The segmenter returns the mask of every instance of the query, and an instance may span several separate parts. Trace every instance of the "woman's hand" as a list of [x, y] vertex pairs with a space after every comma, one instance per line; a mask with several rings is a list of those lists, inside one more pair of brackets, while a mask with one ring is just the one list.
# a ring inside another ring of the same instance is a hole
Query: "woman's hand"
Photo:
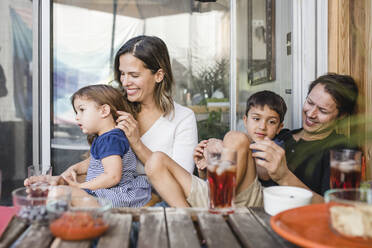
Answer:
[[285, 179], [288, 174], [289, 174], [289, 170], [287, 166], [284, 149], [279, 146], [274, 142], [268, 138], [266, 138], [262, 141], [259, 141], [250, 145], [250, 149], [258, 150], [256, 152], [252, 153], [252, 157], [257, 158], [263, 158], [261, 159], [255, 159], [256, 165], [261, 166], [267, 169], [269, 176], [276, 182], [280, 184], [280, 181]]
[[119, 116], [117, 120], [116, 119], [117, 124], [116, 127], [124, 131], [128, 139], [131, 146], [136, 146], [140, 141], [140, 135], [138, 125], [138, 123], [131, 114], [128, 113], [123, 111], [116, 111]]
[[203, 170], [207, 165], [206, 160], [204, 156], [204, 149], [206, 148], [208, 140], [203, 140], [198, 144], [194, 150], [194, 152], [193, 156], [194, 162], [199, 170]]

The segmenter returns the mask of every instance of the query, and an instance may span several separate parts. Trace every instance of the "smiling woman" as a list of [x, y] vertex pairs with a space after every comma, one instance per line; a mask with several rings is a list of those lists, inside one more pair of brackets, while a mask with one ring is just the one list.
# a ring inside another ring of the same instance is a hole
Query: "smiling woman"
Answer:
[[130, 113], [124, 112], [119, 112], [118, 124], [117, 126], [123, 130], [128, 138], [131, 147], [138, 157], [137, 167], [138, 174], [144, 174], [144, 168], [143, 166], [154, 151], [162, 151], [191, 174], [194, 169], [193, 154], [193, 150], [197, 144], [197, 135], [196, 120], [193, 111], [174, 102], [172, 97], [173, 77], [168, 50], [165, 43], [159, 37], [145, 36], [137, 36], [126, 42], [118, 51], [115, 57], [115, 76], [116, 80], [121, 82], [124, 92], [125, 98], [130, 105], [133, 106], [137, 115], [136, 120]]

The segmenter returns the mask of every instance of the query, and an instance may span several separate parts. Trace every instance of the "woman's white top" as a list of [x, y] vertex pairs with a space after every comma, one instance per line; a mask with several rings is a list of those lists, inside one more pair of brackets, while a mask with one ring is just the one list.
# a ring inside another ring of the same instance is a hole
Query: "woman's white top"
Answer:
[[[198, 142], [197, 127], [195, 115], [191, 109], [180, 105], [174, 102], [174, 113], [166, 117], [162, 116], [155, 122], [147, 132], [142, 135], [141, 140], [145, 146], [153, 152], [158, 151], [164, 152], [187, 171], [192, 174], [194, 169], [193, 152]], [[139, 159], [137, 159], [137, 172], [140, 174], [144, 174], [144, 169], [143, 165]]]

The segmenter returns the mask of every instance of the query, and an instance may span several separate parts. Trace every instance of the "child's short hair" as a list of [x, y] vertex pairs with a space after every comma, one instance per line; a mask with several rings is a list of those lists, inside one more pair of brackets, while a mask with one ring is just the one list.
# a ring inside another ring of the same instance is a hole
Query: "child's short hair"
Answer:
[[249, 115], [248, 114], [249, 111], [252, 106], [255, 107], [260, 106], [258, 107], [263, 107], [266, 105], [271, 109], [278, 113], [280, 119], [280, 123], [284, 122], [284, 117], [287, 110], [287, 107], [285, 102], [283, 98], [279, 95], [271, 91], [265, 90], [263, 90], [255, 93], [248, 98], [247, 102], [245, 115]]

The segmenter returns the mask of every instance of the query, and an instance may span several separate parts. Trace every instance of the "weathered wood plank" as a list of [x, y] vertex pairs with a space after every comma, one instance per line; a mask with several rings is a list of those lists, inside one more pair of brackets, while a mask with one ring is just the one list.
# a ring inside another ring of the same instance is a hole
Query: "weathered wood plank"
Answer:
[[106, 218], [110, 226], [109, 230], [100, 238], [97, 246], [98, 248], [119, 247], [129, 247], [130, 233], [132, 221], [132, 216], [129, 214], [111, 214]]
[[17, 245], [17, 247], [22, 248], [38, 247], [39, 248], [49, 247], [49, 246], [53, 239], [53, 236], [50, 231], [48, 226], [46, 225], [33, 224], [30, 229], [26, 235]]
[[10, 246], [26, 229], [28, 225], [27, 224], [25, 220], [16, 216], [13, 216], [13, 217], [4, 231], [0, 238], [0, 248], [4, 248]]
[[56, 238], [51, 245], [51, 248], [90, 248], [91, 246], [91, 242], [90, 240], [78, 241], [66, 241], [59, 239], [61, 238]]
[[233, 230], [243, 244], [244, 247], [260, 247], [264, 248], [279, 247], [284, 247], [275, 239], [270, 234], [256, 219], [250, 212], [246, 213], [235, 213], [229, 216], [229, 221]]
[[284, 239], [280, 236], [271, 228], [270, 221], [271, 216], [266, 213], [262, 207], [252, 207], [254, 208], [250, 208], [251, 213], [255, 216], [258, 222], [262, 224], [263, 227], [265, 227], [266, 231], [270, 233], [282, 246], [287, 247], [299, 247]]
[[166, 208], [166, 218], [168, 234], [170, 248], [171, 247], [181, 248], [186, 247], [184, 248], [200, 247], [199, 239], [198, 238], [196, 229], [195, 229], [191, 218], [189, 214], [183, 209]]
[[223, 216], [215, 214], [206, 213], [198, 214], [198, 220], [201, 230], [203, 236], [206, 241], [208, 247], [230, 247], [228, 248], [236, 247], [240, 247], [239, 243], [233, 234], [228, 225], [224, 220]]
[[150, 247], [168, 247], [168, 243], [166, 226], [165, 219], [164, 211], [160, 212], [148, 213], [141, 214], [140, 219], [140, 229], [138, 237], [138, 243], [137, 247], [140, 248], [145, 247], [143, 248]]
[[131, 220], [135, 221], [139, 221], [139, 219], [140, 215], [150, 213], [159, 213], [159, 212], [163, 213], [164, 211], [165, 210], [161, 207], [157, 207], [141, 208], [136, 208], [122, 207], [124, 208], [119, 208], [111, 209], [110, 212], [114, 214], [128, 214], [132, 215], [133, 219]]

